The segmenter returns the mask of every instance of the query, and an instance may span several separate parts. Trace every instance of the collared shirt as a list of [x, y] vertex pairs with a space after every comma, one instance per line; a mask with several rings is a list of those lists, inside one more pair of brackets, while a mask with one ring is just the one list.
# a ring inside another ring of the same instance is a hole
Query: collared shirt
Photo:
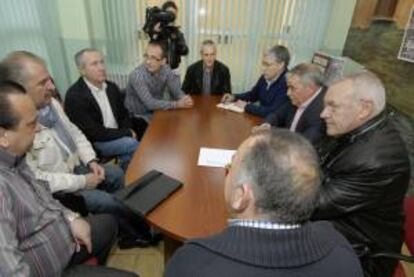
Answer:
[[318, 95], [322, 90], [322, 88], [320, 88], [313, 96], [299, 106], [296, 111], [292, 122], [290, 128], [291, 131], [295, 132], [297, 125], [301, 117], [305, 110], [310, 104]]
[[207, 67], [203, 65], [203, 94], [211, 94], [211, 80], [213, 69], [214, 68], [207, 68]]
[[181, 89], [180, 77], [173, 73], [171, 69], [168, 65], [163, 65], [158, 73], [152, 73], [148, 71], [145, 64], [141, 64], [130, 74], [126, 91], [125, 105], [131, 115], [135, 117], [143, 117], [148, 119], [150, 113], [155, 110], [163, 110], [174, 109], [176, 106], [175, 101], [165, 99], [165, 92], [168, 91], [169, 95], [172, 100], [177, 100], [185, 96]]
[[299, 228], [301, 224], [281, 224], [269, 221], [261, 220], [249, 220], [233, 219], [229, 219], [228, 222], [229, 226], [237, 226], [253, 228], [265, 229], [278, 230], [282, 230]]
[[62, 271], [68, 264], [75, 250], [75, 243], [65, 214], [71, 213], [51, 197], [50, 192], [46, 190], [47, 186], [36, 181], [34, 175], [27, 165], [24, 158], [18, 157], [0, 149], [0, 276], [60, 276]]
[[92, 94], [97, 102], [102, 114], [104, 126], [107, 128], [113, 128], [115, 129], [119, 127], [115, 118], [106, 93], [107, 86], [106, 82], [104, 82], [101, 89], [95, 86], [91, 83], [85, 78], [83, 78], [86, 84], [92, 93]]
[[267, 80], [266, 78], [267, 88], [266, 87], [267, 91], [273, 83], [276, 82], [281, 74], [278, 75], [272, 79], [271, 80]]

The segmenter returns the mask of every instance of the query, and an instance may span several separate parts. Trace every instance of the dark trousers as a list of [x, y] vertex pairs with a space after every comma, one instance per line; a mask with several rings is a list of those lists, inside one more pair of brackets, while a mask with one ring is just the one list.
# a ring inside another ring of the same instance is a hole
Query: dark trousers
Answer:
[[85, 218], [89, 222], [91, 229], [91, 233], [92, 253], [89, 253], [83, 245], [79, 252], [75, 252], [68, 266], [64, 271], [63, 276], [126, 276], [124, 277], [133, 276], [137, 276], [135, 274], [119, 270], [97, 266], [93, 266], [81, 265], [87, 260], [92, 257], [95, 257], [98, 261], [98, 265], [104, 265], [112, 247], [116, 240], [118, 233], [118, 226], [116, 218], [114, 216], [106, 214], [102, 214]]
[[91, 227], [91, 233], [92, 253], [88, 253], [86, 247], [82, 246], [80, 251], [74, 253], [71, 260], [69, 265], [77, 265], [82, 263], [92, 257], [97, 258], [98, 264], [102, 265], [105, 264], [107, 258], [112, 247], [116, 240], [118, 233], [118, 226], [116, 218], [114, 216], [106, 214], [101, 214], [92, 216], [86, 218]]
[[132, 128], [137, 135], [137, 140], [140, 141], [142, 140], [142, 136], [143, 137], [148, 126], [148, 125], [147, 121], [142, 118], [131, 118]]

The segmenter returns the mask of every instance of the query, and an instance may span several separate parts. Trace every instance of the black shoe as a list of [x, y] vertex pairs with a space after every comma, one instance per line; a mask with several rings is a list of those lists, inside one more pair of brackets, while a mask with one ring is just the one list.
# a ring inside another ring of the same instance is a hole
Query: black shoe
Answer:
[[148, 247], [151, 245], [152, 245], [151, 239], [148, 239], [140, 237], [122, 237], [124, 238], [120, 238], [118, 242], [118, 245], [120, 249], [128, 249], [137, 247], [144, 248]]
[[163, 238], [163, 237], [162, 233], [161, 233], [157, 231], [151, 230], [150, 235], [151, 233], [151, 237], [150, 242], [151, 246], [157, 246], [159, 243]]

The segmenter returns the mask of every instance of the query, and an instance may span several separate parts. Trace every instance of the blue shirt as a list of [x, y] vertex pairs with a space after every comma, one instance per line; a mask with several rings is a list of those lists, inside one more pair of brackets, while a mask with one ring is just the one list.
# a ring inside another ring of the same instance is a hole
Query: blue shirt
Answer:
[[[236, 99], [246, 101], [251, 103], [247, 104], [245, 108], [246, 113], [247, 112], [261, 117], [265, 117], [271, 113], [276, 111], [280, 107], [288, 101], [287, 90], [286, 75], [286, 71], [284, 71], [275, 82], [273, 82], [267, 89], [268, 84], [263, 76], [261, 76], [256, 84], [250, 91], [236, 95], [235, 94]], [[256, 101], [260, 105], [254, 104]]]

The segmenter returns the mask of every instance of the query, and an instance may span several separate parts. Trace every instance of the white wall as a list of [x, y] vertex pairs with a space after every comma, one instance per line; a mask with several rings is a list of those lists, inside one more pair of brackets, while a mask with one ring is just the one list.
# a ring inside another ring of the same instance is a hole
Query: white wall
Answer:
[[334, 55], [342, 55], [343, 50], [348, 33], [351, 23], [356, 3], [356, 0], [333, 0], [333, 6], [332, 11], [326, 32], [322, 50]]

